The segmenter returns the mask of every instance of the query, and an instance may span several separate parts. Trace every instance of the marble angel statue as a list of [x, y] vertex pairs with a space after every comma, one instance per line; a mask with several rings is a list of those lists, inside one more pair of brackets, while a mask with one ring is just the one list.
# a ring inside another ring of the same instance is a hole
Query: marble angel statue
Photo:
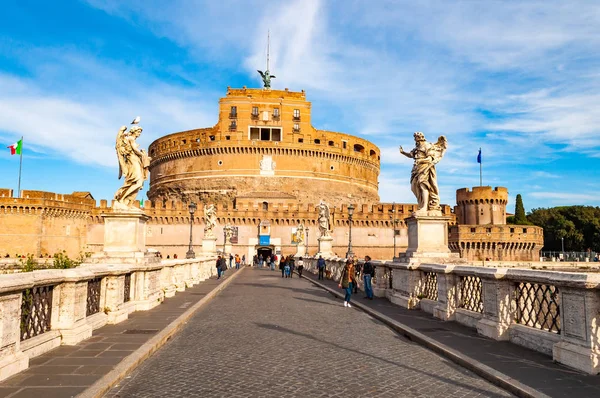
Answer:
[[115, 201], [115, 208], [126, 210], [136, 209], [133, 205], [136, 199], [137, 193], [141, 190], [144, 181], [148, 178], [150, 161], [151, 159], [144, 150], [140, 149], [136, 140], [142, 132], [142, 128], [135, 123], [128, 132], [126, 125], [120, 128], [116, 138], [116, 149], [119, 165], [119, 179], [124, 178], [123, 186], [117, 190], [114, 197]]
[[437, 142], [432, 144], [427, 142], [422, 132], [414, 132], [415, 148], [409, 152], [405, 152], [401, 145], [399, 149], [401, 154], [414, 160], [411, 176], [411, 189], [418, 201], [418, 210], [414, 213], [419, 214], [427, 214], [428, 210], [437, 212], [441, 210], [440, 204], [439, 191], [437, 180], [437, 174], [435, 165], [441, 160], [444, 155], [447, 148], [447, 141], [445, 136], [440, 136]]
[[297, 228], [295, 234], [295, 240], [298, 245], [303, 245], [304, 243], [304, 225], [301, 223], [300, 223]]
[[214, 228], [216, 227], [217, 221], [216, 209], [214, 204], [209, 204], [204, 207], [204, 221], [205, 225], [204, 230], [204, 238], [214, 238]]
[[325, 237], [330, 236], [330, 210], [328, 205], [323, 201], [317, 206], [318, 212], [318, 222], [320, 234], [321, 237]]

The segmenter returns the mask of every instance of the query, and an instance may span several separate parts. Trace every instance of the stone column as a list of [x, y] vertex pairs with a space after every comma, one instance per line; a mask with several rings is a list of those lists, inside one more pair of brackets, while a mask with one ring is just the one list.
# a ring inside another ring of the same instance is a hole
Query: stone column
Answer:
[[22, 298], [22, 292], [12, 294], [8, 294], [0, 296], [0, 380], [3, 380], [19, 372], [28, 368], [29, 360], [28, 356], [20, 351], [20, 326]]
[[405, 256], [409, 258], [425, 258], [429, 257], [444, 258], [457, 257], [457, 254], [451, 253], [448, 247], [448, 223], [450, 217], [440, 216], [434, 216], [414, 215], [406, 219], [408, 230], [408, 246]]
[[209, 255], [216, 254], [217, 252], [217, 243], [216, 245], [217, 238], [215, 237], [204, 237], [202, 241], [202, 252], [207, 254]]
[[482, 279], [482, 288], [484, 308], [483, 313], [483, 317], [477, 324], [477, 333], [496, 340], [509, 340], [509, 329], [515, 317], [516, 309], [516, 304], [513, 299], [513, 295], [514, 287], [512, 281]]
[[117, 276], [108, 276], [105, 278], [106, 282], [106, 293], [104, 299], [104, 309], [107, 310], [107, 323], [114, 324], [124, 321], [128, 318], [129, 310], [126, 308], [124, 298], [125, 275], [121, 275]]
[[[433, 313], [434, 317], [441, 319], [445, 321], [454, 320], [456, 308], [458, 307], [458, 291], [460, 278], [456, 275], [452, 273], [437, 273], [438, 293], [438, 303], [434, 306]], [[446, 272], [451, 271], [447, 269]]]
[[59, 302], [58, 313], [55, 319], [53, 315], [52, 329], [57, 330], [62, 334], [62, 344], [67, 345], [74, 345], [87, 338], [91, 337], [93, 329], [92, 325], [86, 322], [87, 298], [88, 280], [75, 282], [66, 282], [59, 285], [54, 288], [53, 295], [57, 295]]
[[561, 311], [561, 341], [553, 345], [553, 359], [558, 362], [593, 375], [600, 374], [600, 291], [593, 289], [578, 289], [561, 287], [560, 293], [561, 299], [560, 307]]
[[389, 300], [393, 303], [408, 309], [417, 309], [419, 302], [418, 296], [420, 292], [422, 283], [420, 274], [422, 273], [417, 270], [413, 270], [409, 268], [392, 268], [392, 284], [393, 290], [389, 296]]

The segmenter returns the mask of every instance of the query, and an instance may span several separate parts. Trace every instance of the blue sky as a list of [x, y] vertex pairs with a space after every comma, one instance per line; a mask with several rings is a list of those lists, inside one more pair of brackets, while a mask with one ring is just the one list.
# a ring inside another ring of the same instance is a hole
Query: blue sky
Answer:
[[[412, 147], [412, 132], [423, 131], [431, 142], [444, 133], [450, 146], [438, 169], [442, 203], [455, 204], [455, 189], [479, 185], [478, 147], [483, 148], [483, 185], [509, 187], [511, 212], [516, 194], [522, 193], [526, 209], [575, 204], [600, 205], [600, 85], [600, 3], [596, 1], [437, 1], [297, 0], [268, 2], [247, 0], [204, 1], [182, 0], [161, 1], [65, 0], [58, 2], [22, 0], [4, 4], [0, 21], [0, 141], [7, 146], [25, 136], [22, 188], [58, 192], [91, 191], [96, 199], [110, 199], [119, 186], [113, 142], [119, 127], [141, 114], [144, 132], [139, 142], [144, 146], [167, 133], [215, 125], [219, 100], [228, 87], [261, 87], [256, 69], [264, 68], [267, 28], [271, 30], [271, 70], [276, 76], [273, 89], [305, 90], [312, 104], [314, 127], [358, 135], [374, 142], [382, 151], [380, 194], [382, 201], [416, 202], [409, 188], [411, 161], [398, 154], [398, 146]], [[16, 189], [19, 161], [6, 149], [0, 152], [0, 186]]]

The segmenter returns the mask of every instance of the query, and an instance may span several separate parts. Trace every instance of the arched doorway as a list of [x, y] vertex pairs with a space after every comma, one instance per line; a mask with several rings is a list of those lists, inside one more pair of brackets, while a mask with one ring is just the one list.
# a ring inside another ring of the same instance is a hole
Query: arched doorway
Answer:
[[274, 246], [257, 246], [256, 248], [257, 256], [261, 257], [260, 256], [262, 255], [262, 258], [265, 259], [272, 255], [274, 250]]

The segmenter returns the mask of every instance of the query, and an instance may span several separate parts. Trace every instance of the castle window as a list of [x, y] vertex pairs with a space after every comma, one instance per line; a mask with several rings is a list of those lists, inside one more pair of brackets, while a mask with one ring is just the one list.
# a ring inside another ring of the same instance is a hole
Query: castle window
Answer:
[[303, 143], [303, 138], [298, 138], [298, 143]]
[[230, 125], [229, 128], [230, 131], [235, 131], [237, 128], [237, 122], [234, 120], [232, 120]]
[[218, 166], [222, 166], [223, 164], [223, 162], [224, 161], [220, 160], [217, 162]]
[[334, 141], [329, 141], [328, 144], [330, 146], [334, 146]]
[[343, 149], [347, 149], [347, 141], [342, 141], [342, 145]]
[[209, 137], [210, 141], [214, 141], [215, 140], [215, 136], [214, 135], [210, 135]]
[[331, 167], [330, 165], [330, 170], [334, 170], [335, 169], [333, 165]]
[[510, 228], [510, 233], [514, 233], [515, 229], [514, 228]]
[[229, 117], [230, 116], [232, 118], [236, 118], [237, 116], [237, 106], [231, 106], [230, 113]]
[[225, 140], [230, 140], [230, 136], [228, 135], [227, 134], [225, 138], [227, 139]]
[[200, 138], [196, 138], [195, 142], [196, 141], [198, 144], [200, 142]]
[[527, 228], [523, 228], [522, 231], [523, 233], [527, 233]]
[[262, 210], [267, 211], [268, 211], [268, 202], [263, 202], [262, 205]]
[[274, 141], [282, 141], [282, 132], [280, 127], [249, 127], [249, 140]]
[[274, 108], [273, 111], [273, 118], [278, 118], [280, 117], [279, 108]]
[[293, 126], [293, 130], [294, 132], [298, 132], [300, 131], [300, 127], [298, 123], [295, 123]]
[[258, 118], [259, 112], [259, 111], [257, 106], [253, 106], [252, 109], [251, 115], [253, 119], [254, 119]]
[[359, 144], [355, 144], [354, 146], [354, 150], [355, 152], [364, 153], [364, 149], [366, 149], [361, 145]]
[[300, 119], [300, 110], [298, 109], [294, 109], [293, 114], [293, 120], [295, 121], [299, 121]]
[[371, 157], [375, 157], [376, 156], [376, 152], [374, 150], [370, 150], [370, 155]]
[[184, 146], [187, 142], [187, 140], [185, 139], [184, 140], [183, 138], [182, 143]]
[[316, 144], [320, 144], [320, 139], [315, 139], [314, 142]]
[[476, 228], [471, 228], [470, 231], [471, 229], [471, 233], [475, 233], [476, 232]]
[[490, 228], [486, 228], [486, 232], [489, 233], [493, 232], [492, 231], [492, 229]]

